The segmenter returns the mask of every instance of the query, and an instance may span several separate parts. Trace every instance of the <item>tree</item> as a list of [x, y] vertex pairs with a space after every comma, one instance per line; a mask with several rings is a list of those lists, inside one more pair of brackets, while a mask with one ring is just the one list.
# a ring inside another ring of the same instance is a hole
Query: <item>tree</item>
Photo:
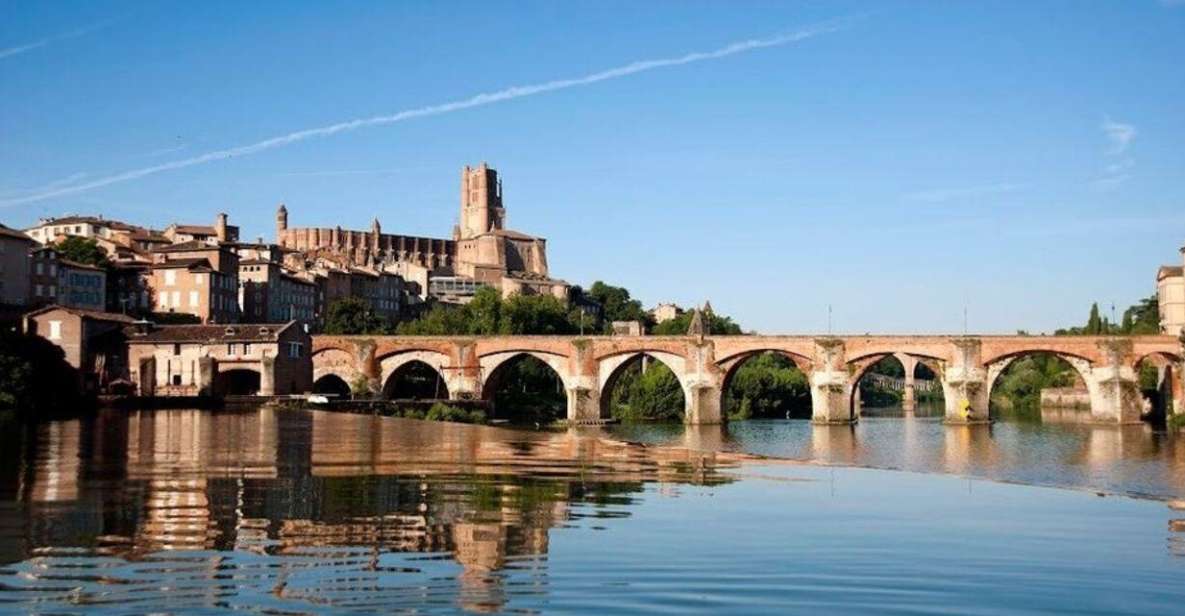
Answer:
[[[739, 335], [743, 333], [742, 328], [728, 317], [718, 315], [712, 312], [702, 314], [710, 334], [715, 335]], [[685, 312], [674, 318], [654, 326], [652, 333], [656, 335], [686, 335], [695, 311]]]
[[329, 305], [326, 315], [324, 333], [340, 335], [378, 335], [390, 333], [390, 328], [388, 323], [374, 312], [370, 304], [361, 298], [353, 297], [346, 297], [334, 301]]
[[1102, 331], [1102, 323], [1100, 318], [1098, 304], [1096, 302], [1092, 304], [1085, 330], [1087, 335], [1099, 335]]
[[598, 280], [583, 294], [602, 306], [604, 323], [599, 325], [607, 332], [611, 329], [612, 321], [641, 321], [648, 329], [653, 323], [652, 316], [644, 309], [640, 301], [632, 298], [629, 291], [625, 288], [610, 285]]
[[77, 236], [69, 236], [54, 246], [63, 259], [102, 268], [109, 267], [109, 261], [106, 252], [94, 239]]
[[496, 334], [537, 335], [573, 334], [579, 332], [580, 314], [578, 310], [570, 311], [564, 301], [549, 295], [527, 295], [515, 294], [503, 300], [496, 289], [485, 287], [478, 290], [470, 303], [459, 306], [438, 304], [418, 319], [399, 325], [397, 333], [405, 335], [492, 335]]
[[666, 365], [658, 361], [650, 361], [647, 370], [642, 370], [643, 362], [637, 361], [625, 368], [618, 378], [617, 386], [613, 391], [610, 409], [613, 417], [622, 421], [679, 421], [683, 415], [684, 400], [682, 388], [676, 376]]
[[67, 362], [62, 348], [40, 336], [13, 332], [0, 332], [0, 413], [28, 414], [61, 411], [77, 411], [78, 406], [83, 400], [78, 387], [70, 385], [79, 383], [79, 373]]

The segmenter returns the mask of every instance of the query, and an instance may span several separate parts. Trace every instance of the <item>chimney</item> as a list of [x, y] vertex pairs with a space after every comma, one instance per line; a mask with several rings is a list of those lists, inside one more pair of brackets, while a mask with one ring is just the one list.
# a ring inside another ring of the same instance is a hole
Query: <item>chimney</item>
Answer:
[[136, 336], [144, 336], [152, 331], [153, 324], [149, 321], [141, 318], [133, 323], [133, 334]]
[[228, 217], [226, 213], [219, 213], [216, 218], [215, 227], [215, 233], [217, 238], [220, 243], [228, 241], [227, 240], [228, 235], [227, 228]]

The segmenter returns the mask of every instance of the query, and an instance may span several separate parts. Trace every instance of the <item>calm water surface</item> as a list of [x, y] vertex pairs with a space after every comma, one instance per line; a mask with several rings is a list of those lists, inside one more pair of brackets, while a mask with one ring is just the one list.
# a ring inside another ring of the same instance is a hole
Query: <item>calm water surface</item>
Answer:
[[[532, 432], [319, 412], [261, 410], [236, 413], [165, 411], [108, 415], [0, 431], [0, 613], [201, 613], [235, 610], [275, 613], [408, 612], [715, 613], [1001, 613], [1179, 614], [1185, 599], [1185, 514], [1157, 501], [975, 479], [980, 476], [1136, 493], [1180, 494], [1182, 454], [1172, 439], [1147, 431], [1003, 425], [954, 431], [929, 418], [867, 418], [854, 428], [816, 428], [805, 422], [742, 422], [725, 429], [616, 428], [611, 431]], [[964, 476], [802, 464], [747, 456], [746, 451], [830, 462], [949, 472]], [[1029, 462], [1041, 463], [1045, 471], [1024, 474]], [[619, 437], [651, 441], [650, 445], [625, 443]]]

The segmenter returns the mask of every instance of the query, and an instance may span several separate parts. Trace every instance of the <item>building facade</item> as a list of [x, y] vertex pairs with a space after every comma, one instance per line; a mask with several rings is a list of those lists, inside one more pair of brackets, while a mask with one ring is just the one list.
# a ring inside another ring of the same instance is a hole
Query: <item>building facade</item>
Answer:
[[79, 384], [83, 391], [93, 392], [109, 389], [114, 383], [125, 382], [128, 377], [126, 347], [124, 343], [123, 329], [134, 321], [123, 315], [51, 305], [29, 313], [24, 317], [24, 332], [41, 336], [62, 349], [67, 362], [78, 371]]
[[147, 286], [153, 297], [156, 312], [192, 314], [203, 323], [232, 323], [239, 321], [239, 262], [237, 253], [227, 245], [213, 245], [194, 240], [156, 249], [152, 254], [155, 261], [147, 271]]
[[1185, 332], [1185, 247], [1181, 251], [1183, 264], [1179, 266], [1175, 265], [1168, 265], [1160, 267], [1157, 274], [1157, 293], [1160, 318], [1160, 326], [1162, 333], [1173, 335], [1179, 335]]
[[281, 323], [293, 320], [310, 323], [315, 321], [318, 291], [317, 284], [312, 280], [307, 280], [287, 271], [277, 262], [260, 259], [240, 261], [239, 272], [240, 289], [239, 300], [243, 322], [260, 323]]
[[75, 262], [61, 258], [60, 253], [49, 245], [32, 250], [30, 257], [31, 266], [30, 285], [30, 305], [41, 306], [53, 304], [71, 308], [98, 311], [106, 311], [107, 297], [107, 275], [104, 269], [90, 265]]
[[26, 306], [30, 299], [31, 268], [30, 252], [36, 241], [23, 232], [0, 225], [0, 307], [4, 306], [18, 308]]
[[135, 390], [144, 396], [288, 395], [310, 391], [312, 382], [311, 339], [299, 322], [292, 321], [282, 324], [174, 325], [158, 326], [140, 322], [127, 330], [128, 363]]

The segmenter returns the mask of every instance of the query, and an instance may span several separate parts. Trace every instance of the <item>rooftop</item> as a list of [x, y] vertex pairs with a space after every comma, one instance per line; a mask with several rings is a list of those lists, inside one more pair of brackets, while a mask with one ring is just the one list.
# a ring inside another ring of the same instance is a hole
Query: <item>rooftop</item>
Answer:
[[172, 259], [165, 262], [152, 264], [152, 269], [176, 269], [181, 268], [193, 270], [203, 270], [214, 271], [208, 259], [202, 258], [183, 258], [179, 259]]
[[153, 253], [174, 252], [201, 251], [218, 251], [223, 249], [223, 247], [215, 245], [208, 244], [204, 242], [196, 240], [189, 240], [191, 241], [182, 242], [152, 249]]
[[12, 229], [0, 223], [0, 237], [6, 237], [14, 239], [23, 240], [30, 242], [34, 242], [34, 240], [22, 231]]
[[60, 310], [84, 318], [95, 320], [118, 322], [130, 324], [136, 322], [133, 318], [124, 314], [90, 310], [67, 307], [52, 304], [25, 314], [26, 318], [57, 310]]
[[1185, 276], [1185, 267], [1179, 266], [1166, 266], [1168, 265], [1159, 267], [1157, 278], [1158, 281], [1171, 277], [1180, 277]]
[[133, 327], [127, 331], [130, 344], [151, 343], [201, 343], [216, 344], [230, 342], [274, 342], [284, 330], [293, 325], [295, 321], [285, 323], [267, 324], [220, 324], [198, 325], [155, 325], [146, 333], [140, 334]]

